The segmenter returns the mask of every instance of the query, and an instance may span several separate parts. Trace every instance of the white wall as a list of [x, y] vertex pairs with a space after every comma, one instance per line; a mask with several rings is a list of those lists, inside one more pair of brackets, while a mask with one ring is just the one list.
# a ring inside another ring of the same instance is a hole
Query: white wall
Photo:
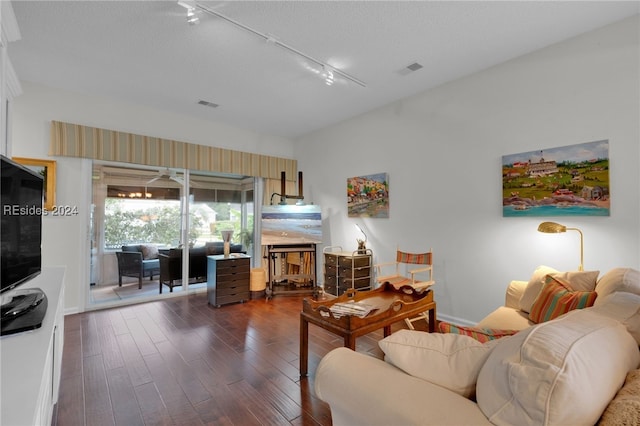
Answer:
[[[306, 193], [314, 203], [322, 206], [324, 243], [355, 250], [357, 232], [353, 223], [363, 226], [377, 261], [393, 260], [397, 244], [404, 249], [418, 251], [433, 247], [435, 260], [435, 292], [439, 317], [476, 322], [504, 301], [504, 288], [512, 278], [528, 280], [535, 267], [543, 263], [558, 269], [575, 270], [579, 263], [579, 235], [575, 232], [553, 235], [537, 233], [537, 224], [546, 219], [583, 229], [585, 237], [585, 269], [605, 271], [618, 266], [640, 267], [640, 185], [639, 162], [640, 118], [639, 21], [636, 17], [547, 48], [393, 104], [299, 139], [295, 152], [300, 170], [305, 173]], [[610, 146], [611, 217], [502, 218], [501, 155], [589, 142], [608, 138]], [[390, 219], [355, 219], [346, 217], [346, 178], [388, 171], [390, 187]], [[428, 66], [417, 72], [430, 72]]]
[[[49, 121], [58, 120], [239, 150], [298, 159], [300, 170], [305, 171], [305, 198], [323, 207], [325, 244], [355, 248], [355, 221], [364, 227], [377, 260], [391, 259], [397, 243], [410, 251], [433, 247], [436, 261], [436, 296], [440, 315], [476, 322], [503, 301], [504, 289], [510, 279], [527, 279], [538, 263], [573, 270], [578, 264], [578, 234], [543, 235], [534, 230], [543, 218], [503, 218], [501, 212], [501, 155], [605, 139], [610, 141], [612, 201], [611, 217], [560, 217], [556, 221], [581, 228], [585, 234], [585, 268], [605, 271], [616, 266], [640, 267], [640, 135], [638, 18], [633, 19], [545, 49], [301, 138], [297, 146], [286, 140], [107, 99], [80, 95], [22, 82], [23, 94], [14, 100], [12, 155], [48, 159]], [[44, 218], [43, 259], [45, 266], [67, 265], [65, 311], [82, 310], [89, 278], [88, 237], [91, 163], [87, 160], [58, 157], [58, 204], [79, 205], [78, 217]], [[378, 172], [390, 173], [391, 218], [387, 219], [348, 219], [346, 212], [346, 178]]]
[[15, 99], [14, 103], [12, 156], [17, 156], [44, 159], [52, 158], [57, 161], [57, 205], [78, 206], [78, 215], [69, 217], [44, 217], [43, 222], [43, 266], [66, 266], [65, 313], [84, 311], [86, 294], [89, 284], [89, 220], [91, 200], [91, 160], [48, 156], [50, 137], [50, 121], [55, 120], [170, 139], [293, 159], [293, 145], [290, 140], [258, 134], [249, 131], [125, 103], [110, 99], [93, 97], [54, 89], [22, 81], [23, 94]]

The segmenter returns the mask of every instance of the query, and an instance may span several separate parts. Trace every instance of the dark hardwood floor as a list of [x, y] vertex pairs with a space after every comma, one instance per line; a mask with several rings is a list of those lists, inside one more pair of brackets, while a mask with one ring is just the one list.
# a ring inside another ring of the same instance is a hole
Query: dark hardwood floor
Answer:
[[[207, 304], [206, 293], [141, 304], [66, 316], [60, 392], [53, 423], [58, 426], [101, 425], [332, 425], [329, 407], [315, 396], [313, 388], [315, 370], [321, 358], [332, 349], [342, 345], [342, 339], [313, 325], [309, 329], [309, 377], [301, 380], [299, 376], [299, 314], [302, 302], [302, 296], [277, 296], [268, 301], [263, 299], [215, 308]], [[377, 343], [383, 336], [381, 330], [357, 339], [357, 351], [383, 358]], [[394, 325], [394, 331], [405, 326], [402, 322]]]

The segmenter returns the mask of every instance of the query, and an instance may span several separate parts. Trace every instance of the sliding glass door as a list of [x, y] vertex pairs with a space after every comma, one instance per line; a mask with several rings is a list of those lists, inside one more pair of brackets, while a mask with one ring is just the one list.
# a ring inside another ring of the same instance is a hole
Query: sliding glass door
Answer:
[[[253, 241], [253, 177], [225, 176], [175, 169], [157, 169], [116, 164], [95, 163], [93, 173], [93, 207], [90, 304], [118, 304], [127, 299], [152, 298], [165, 294], [206, 288], [206, 255], [215, 254], [222, 241], [221, 230], [232, 230], [236, 250], [250, 252]], [[141, 254], [122, 253], [133, 251]]]

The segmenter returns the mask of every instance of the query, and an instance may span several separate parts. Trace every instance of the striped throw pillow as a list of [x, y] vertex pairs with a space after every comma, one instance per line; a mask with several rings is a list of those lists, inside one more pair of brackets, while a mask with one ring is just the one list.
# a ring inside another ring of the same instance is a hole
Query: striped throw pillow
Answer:
[[533, 304], [528, 318], [535, 323], [539, 323], [551, 320], [575, 309], [580, 309], [592, 306], [596, 300], [597, 294], [595, 291], [574, 291], [567, 282], [557, 276], [547, 275], [545, 278], [545, 284]]
[[439, 329], [441, 333], [448, 333], [464, 335], [471, 337], [480, 342], [483, 343], [503, 337], [512, 335], [518, 332], [520, 330], [508, 330], [485, 328], [460, 326], [441, 321], [439, 324]]

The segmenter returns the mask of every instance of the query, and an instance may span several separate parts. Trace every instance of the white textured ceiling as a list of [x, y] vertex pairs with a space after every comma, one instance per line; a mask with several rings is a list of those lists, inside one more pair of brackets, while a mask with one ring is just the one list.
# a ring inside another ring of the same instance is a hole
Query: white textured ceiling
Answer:
[[[588, 1], [547, 2], [473, 1], [249, 1], [199, 2], [206, 6], [342, 70], [364, 82], [366, 87], [338, 78], [334, 86], [326, 86], [321, 78], [307, 69], [314, 64], [215, 17], [200, 13], [200, 25], [191, 26], [186, 23], [186, 10], [174, 1], [12, 1], [22, 39], [9, 45], [9, 56], [20, 79], [53, 87], [114, 98], [273, 135], [294, 138], [411, 95], [624, 18], [640, 12], [640, 2]], [[425, 66], [409, 74], [399, 71], [416, 61]], [[221, 105], [213, 109], [196, 104], [201, 99]]]

